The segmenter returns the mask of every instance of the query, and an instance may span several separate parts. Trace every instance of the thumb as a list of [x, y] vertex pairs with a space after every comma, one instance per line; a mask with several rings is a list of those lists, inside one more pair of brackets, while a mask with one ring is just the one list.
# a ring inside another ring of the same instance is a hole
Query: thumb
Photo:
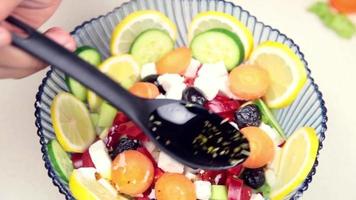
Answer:
[[5, 27], [0, 26], [0, 48], [4, 46], [9, 45], [11, 41], [11, 36], [7, 29], [3, 28]]
[[45, 33], [45, 35], [59, 44], [71, 51], [74, 51], [76, 47], [76, 44], [74, 39], [69, 33], [65, 31], [61, 28], [57, 27], [55, 27], [48, 29]]

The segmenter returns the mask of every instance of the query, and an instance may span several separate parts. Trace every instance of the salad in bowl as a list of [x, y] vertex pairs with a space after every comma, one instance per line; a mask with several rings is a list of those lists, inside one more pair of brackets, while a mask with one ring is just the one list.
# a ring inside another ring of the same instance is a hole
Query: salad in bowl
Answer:
[[[75, 53], [107, 75], [133, 94], [143, 98], [153, 99], [162, 98], [181, 100], [201, 106], [210, 111], [219, 115], [238, 129], [248, 139], [232, 152], [206, 147], [209, 152], [216, 157], [228, 154], [241, 153], [240, 164], [226, 170], [212, 170], [192, 168], [175, 160], [161, 150], [122, 112], [116, 109], [72, 78], [56, 70], [51, 70], [41, 86], [37, 96], [36, 109], [37, 124], [41, 138], [42, 149], [50, 177], [67, 199], [89, 200], [133, 199], [142, 200], [248, 200], [296, 198], [307, 185], [304, 185], [315, 171], [315, 165], [326, 127], [326, 111], [321, 95], [311, 77], [304, 60], [295, 44], [283, 35], [270, 38], [275, 34], [271, 28], [267, 27], [270, 32], [264, 37], [262, 26], [258, 35], [258, 27], [264, 24], [251, 27], [243, 21], [244, 15], [240, 13], [240, 19], [232, 13], [207, 8], [198, 11], [188, 20], [188, 16], [179, 21], [177, 16], [154, 7], [148, 7], [126, 14], [115, 24], [110, 17], [106, 25], [112, 28], [104, 27], [105, 16], [94, 20], [77, 29], [74, 34], [79, 46]], [[196, 142], [203, 145], [207, 138], [197, 138]], [[191, 1], [171, 2], [175, 4], [186, 5]], [[106, 16], [115, 18], [120, 9]], [[243, 13], [248, 13], [230, 4], [224, 3]], [[141, 5], [144, 1], [133, 1], [133, 5]], [[121, 10], [130, 5], [128, 2]], [[181, 9], [182, 15], [187, 11]]]

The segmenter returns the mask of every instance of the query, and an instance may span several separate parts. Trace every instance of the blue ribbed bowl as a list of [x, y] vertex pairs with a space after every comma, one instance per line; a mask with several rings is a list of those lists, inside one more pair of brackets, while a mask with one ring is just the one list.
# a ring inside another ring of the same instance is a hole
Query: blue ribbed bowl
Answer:
[[[157, 10], [167, 15], [170, 19], [174, 21], [178, 28], [179, 34], [177, 45], [180, 46], [187, 44], [187, 26], [190, 22], [193, 16], [202, 11], [211, 10], [221, 11], [229, 14], [237, 18], [251, 30], [254, 36], [255, 45], [267, 40], [277, 41], [285, 44], [293, 50], [303, 62], [308, 72], [308, 79], [303, 89], [296, 100], [289, 107], [275, 111], [276, 117], [288, 136], [299, 127], [306, 126], [314, 127], [317, 131], [320, 143], [319, 151], [322, 147], [322, 142], [325, 138], [326, 125], [327, 119], [327, 112], [322, 95], [314, 81], [303, 55], [294, 41], [270, 26], [266, 25], [259, 21], [247, 11], [232, 3], [221, 0], [134, 0], [127, 3], [107, 14], [93, 19], [84, 23], [76, 28], [73, 33], [78, 45], [88, 45], [96, 47], [102, 54], [105, 58], [109, 56], [109, 43], [112, 31], [117, 23], [130, 13], [138, 10], [151, 9]], [[55, 137], [50, 116], [50, 106], [55, 95], [61, 91], [69, 91], [64, 80], [65, 75], [61, 72], [55, 69], [51, 69], [43, 80], [36, 97], [35, 107], [36, 125], [38, 128], [38, 134], [40, 138], [41, 149], [48, 174], [61, 193], [65, 195], [66, 199], [74, 199], [71, 194], [66, 183], [62, 182], [60, 178], [56, 175], [49, 160], [46, 145], [47, 142]], [[302, 185], [286, 199], [298, 199], [307, 188], [312, 179], [319, 161], [316, 160], [313, 168], [309, 175]]]

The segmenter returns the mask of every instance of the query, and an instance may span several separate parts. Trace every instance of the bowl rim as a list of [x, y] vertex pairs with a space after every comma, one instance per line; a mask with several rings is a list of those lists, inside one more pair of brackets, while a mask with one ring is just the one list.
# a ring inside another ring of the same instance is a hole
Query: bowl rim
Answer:
[[[320, 162], [318, 160], [320, 151], [323, 147], [323, 142], [325, 139], [325, 133], [327, 129], [327, 123], [328, 119], [327, 114], [327, 110], [323, 96], [319, 88], [314, 79], [311, 75], [311, 70], [309, 67], [308, 63], [305, 59], [305, 55], [301, 52], [300, 48], [294, 41], [286, 35], [282, 33], [277, 29], [270, 26], [260, 21], [253, 15], [248, 11], [233, 2], [224, 0], [211, 0], [209, 1], [221, 2], [225, 4], [223, 5], [229, 4], [230, 6], [239, 8], [242, 12], [246, 12], [248, 16], [254, 19], [255, 23], [259, 23], [266, 27], [284, 37], [289, 40], [296, 50], [301, 56], [301, 60], [305, 63], [305, 67], [307, 71], [307, 75], [310, 82], [313, 87], [314, 92], [317, 94], [317, 98], [320, 103], [321, 112], [322, 118], [321, 125], [321, 129], [319, 135], [319, 146], [317, 156], [312, 169], [309, 173], [307, 177], [290, 198], [292, 200], [300, 198], [304, 192], [308, 189], [310, 182], [311, 184], [312, 179], [316, 172], [316, 168]], [[49, 159], [46, 144], [46, 140], [44, 135], [42, 131], [43, 129], [41, 122], [41, 112], [40, 103], [42, 100], [42, 95], [44, 91], [44, 88], [48, 80], [55, 71], [51, 66], [42, 80], [37, 93], [35, 97], [35, 101], [34, 105], [35, 109], [35, 124], [37, 128], [37, 134], [40, 138], [39, 142], [41, 143], [42, 160], [44, 161], [44, 165], [47, 170], [48, 176], [52, 179], [52, 183], [57, 186], [60, 193], [64, 195], [67, 200], [74, 199], [70, 192], [67, 188], [68, 185], [63, 183], [55, 172], [53, 168]], [[131, 0], [123, 3], [109, 12], [90, 19], [85, 21], [81, 24], [77, 26], [71, 31], [71, 35], [75, 34], [82, 28], [86, 25], [92, 23], [92, 22], [108, 16], [114, 13], [122, 7], [126, 6], [132, 2], [136, 2], [139, 0]], [[185, 0], [191, 2], [195, 1], [200, 2], [204, 0]]]

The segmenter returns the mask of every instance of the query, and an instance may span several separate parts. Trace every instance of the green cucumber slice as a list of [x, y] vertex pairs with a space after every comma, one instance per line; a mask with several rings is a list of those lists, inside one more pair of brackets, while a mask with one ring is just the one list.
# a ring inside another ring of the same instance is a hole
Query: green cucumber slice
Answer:
[[210, 200], [228, 200], [228, 196], [227, 187], [224, 185], [212, 185], [211, 191], [211, 195]]
[[173, 50], [174, 46], [174, 42], [170, 36], [169, 35], [169, 34], [164, 31], [157, 29], [150, 29], [143, 32], [137, 36], [130, 49], [130, 53], [140, 65], [141, 66], [146, 63], [156, 62], [158, 60], [162, 57], [169, 52]]
[[99, 117], [97, 124], [97, 127], [104, 128], [110, 127], [112, 124], [115, 117], [117, 113], [117, 110], [109, 104], [106, 102], [102, 103], [102, 104], [100, 108]]
[[67, 152], [65, 152], [58, 142], [56, 141], [58, 140], [51, 140], [47, 145], [47, 147], [49, 158], [55, 171], [63, 181], [68, 182], [68, 179], [73, 170], [73, 165], [71, 160]]
[[239, 65], [243, 61], [245, 52], [241, 41], [239, 37], [234, 33], [225, 29], [217, 28], [215, 29], [211, 29], [205, 32], [201, 33], [194, 37], [192, 41], [190, 46], [192, 50], [193, 57], [203, 63], [215, 63], [223, 61], [227, 69], [230, 70]]
[[[95, 49], [91, 47], [87, 46], [83, 46], [78, 48], [75, 52], [79, 57], [91, 64], [95, 66], [99, 65], [100, 64], [102, 59], [100, 53]], [[66, 76], [66, 82], [71, 93], [75, 96], [80, 100], [84, 102], [87, 98], [87, 89], [82, 85], [78, 82], [70, 77]]]
[[257, 105], [260, 110], [262, 114], [262, 121], [266, 124], [270, 126], [276, 130], [280, 136], [281, 137], [282, 137], [284, 141], [286, 138], [285, 134], [283, 130], [276, 119], [271, 111], [268, 107], [264, 102], [263, 100], [259, 99], [254, 101], [254, 104]]
[[90, 113], [90, 117], [92, 122], [94, 126], [96, 126], [99, 120], [99, 114], [97, 113]]

